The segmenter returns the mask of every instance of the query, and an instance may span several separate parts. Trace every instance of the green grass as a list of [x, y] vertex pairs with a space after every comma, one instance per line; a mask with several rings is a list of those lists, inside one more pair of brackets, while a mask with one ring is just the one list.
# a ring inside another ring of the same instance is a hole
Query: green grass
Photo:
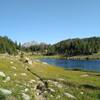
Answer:
[[79, 55], [70, 57], [66, 57], [58, 55], [47, 56], [39, 55], [31, 55], [30, 53], [31, 57], [31, 58], [42, 59], [40, 58], [45, 58], [58, 59], [67, 59], [65, 58], [70, 59], [74, 59], [87, 60], [91, 59], [92, 60], [96, 60], [100, 59], [100, 52], [96, 53], [95, 53], [91, 55]]
[[[5, 83], [2, 81], [6, 80], [0, 76], [0, 88], [4, 88], [7, 89], [12, 90], [12, 94], [7, 96], [4, 96], [0, 91], [0, 98], [4, 98], [0, 100], [23, 100], [22, 97], [22, 93], [25, 93], [31, 97], [31, 100], [34, 100], [34, 88], [37, 83], [30, 83], [29, 81], [34, 79], [34, 80], [38, 81], [36, 77], [26, 70], [27, 65], [31, 70], [33, 72], [37, 74], [46, 80], [52, 80], [53, 82], [57, 82], [63, 86], [64, 87], [60, 88], [56, 85], [54, 83], [50, 83], [49, 81], [49, 88], [51, 88], [55, 90], [55, 92], [53, 92], [45, 94], [47, 96], [48, 100], [73, 100], [64, 95], [65, 92], [69, 93], [75, 96], [76, 98], [76, 100], [99, 100], [100, 98], [100, 89], [99, 91], [100, 83], [100, 73], [88, 72], [81, 71], [65, 70], [65, 69], [54, 66], [48, 65], [49, 64], [44, 64], [41, 62], [36, 62], [36, 61], [31, 65], [26, 64], [20, 61], [19, 58], [13, 57], [15, 56], [10, 56], [0, 55], [0, 71], [2, 71], [7, 75], [5, 76], [10, 76], [11, 80]], [[26, 76], [21, 75], [21, 73], [26, 73]], [[30, 90], [26, 92], [24, 91], [27, 88]], [[82, 75], [89, 75], [86, 77], [82, 77]], [[12, 66], [16, 67], [16, 69], [13, 69]], [[60, 98], [57, 99], [57, 98], [60, 94]], [[14, 76], [14, 74], [17, 74], [17, 76]], [[87, 85], [87, 87], [84, 87], [84, 85]], [[83, 94], [80, 93], [83, 92]], [[62, 79], [64, 80], [59, 80]], [[92, 87], [95, 86], [94, 88]], [[12, 62], [14, 63], [11, 63]]]
[[96, 60], [100, 59], [100, 52], [96, 53], [95, 53], [91, 55], [81, 55], [77, 56], [69, 57], [69, 59], [84, 59], [82, 60], [86, 59], [90, 59], [92, 60], [95, 59], [93, 60], [97, 59]]
[[57, 55], [49, 56], [37, 55], [31, 55], [31, 58], [38, 59], [47, 58], [60, 59], [61, 58], [62, 59], [63, 58], [64, 60], [64, 57]]

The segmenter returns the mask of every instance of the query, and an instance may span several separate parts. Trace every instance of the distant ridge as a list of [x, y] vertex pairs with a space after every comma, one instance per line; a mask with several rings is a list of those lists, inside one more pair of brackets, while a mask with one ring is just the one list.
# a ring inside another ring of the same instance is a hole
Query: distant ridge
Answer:
[[39, 42], [32, 40], [34, 41], [24, 43], [23, 45], [22, 43], [22, 47], [26, 47], [24, 48], [30, 47], [36, 45], [38, 45], [47, 44], [43, 42]]

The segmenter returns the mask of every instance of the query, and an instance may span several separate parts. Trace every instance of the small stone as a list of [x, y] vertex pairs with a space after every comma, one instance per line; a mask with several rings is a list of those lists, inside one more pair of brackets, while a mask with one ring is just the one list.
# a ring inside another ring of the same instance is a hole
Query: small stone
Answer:
[[10, 76], [7, 76], [5, 80], [2, 82], [6, 82], [10, 81]]
[[9, 95], [13, 93], [11, 91], [6, 89], [0, 88], [0, 91], [5, 95]]
[[25, 92], [28, 92], [30, 90], [27, 88], [26, 87]]
[[40, 62], [40, 60], [35, 60], [36, 62]]
[[37, 92], [36, 94], [38, 97], [40, 93]]
[[62, 78], [58, 78], [59, 81], [64, 81], [64, 79]]
[[31, 60], [28, 62], [31, 66], [33, 62]]
[[47, 65], [49, 64], [45, 62], [44, 62], [41, 63]]
[[64, 87], [60, 84], [56, 85], [59, 87], [57, 88], [62, 88]]
[[85, 74], [87, 75], [81, 75], [81, 77], [88, 77], [90, 75]]
[[49, 92], [48, 91], [44, 91], [45, 94]]
[[13, 64], [12, 60], [10, 63]]
[[27, 84], [28, 88], [30, 85], [31, 84]]
[[55, 92], [55, 90], [51, 88], [48, 89], [52, 92]]
[[6, 77], [5, 73], [0, 71], [0, 76], [5, 77]]
[[53, 95], [50, 95], [50, 97], [53, 97]]
[[59, 85], [58, 84], [58, 82], [54, 82], [55, 86]]
[[83, 95], [84, 93], [85, 92], [81, 92], [79, 93]]
[[53, 81], [52, 80], [48, 80], [48, 82], [53, 83]]
[[25, 82], [24, 85], [27, 85]]
[[65, 93], [63, 94], [69, 98], [76, 99], [75, 96], [72, 95], [68, 93]]
[[16, 70], [16, 67], [14, 66], [12, 66], [12, 69]]
[[21, 73], [22, 76], [27, 76], [27, 74], [25, 73]]
[[17, 74], [14, 74], [14, 76], [17, 76]]
[[56, 98], [56, 99], [60, 99], [61, 97], [59, 94]]
[[30, 96], [24, 93], [22, 93], [22, 96], [23, 100], [30, 100], [31, 99]]
[[25, 57], [25, 60], [29, 61], [29, 58], [27, 57]]
[[29, 83], [32, 83], [30, 84], [35, 83], [36, 83], [36, 81], [32, 79], [32, 80], [29, 81]]

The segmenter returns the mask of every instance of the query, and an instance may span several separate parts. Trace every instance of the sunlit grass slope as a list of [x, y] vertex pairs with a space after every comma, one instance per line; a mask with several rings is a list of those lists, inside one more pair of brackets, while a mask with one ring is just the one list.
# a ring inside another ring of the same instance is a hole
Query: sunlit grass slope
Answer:
[[[11, 94], [7, 95], [3, 94], [1, 90], [0, 95], [0, 100], [27, 100], [23, 97], [26, 96], [30, 98], [30, 100], [35, 100], [35, 97], [34, 92], [35, 94], [34, 88], [38, 82], [39, 81], [38, 78], [33, 75], [29, 72], [28, 72], [26, 68], [28, 67], [31, 71], [35, 73], [41, 77], [46, 80], [48, 80], [49, 86], [52, 90], [52, 92], [45, 94], [47, 99], [48, 100], [74, 100], [72, 99], [81, 100], [99, 100], [100, 98], [100, 74], [98, 73], [87, 72], [77, 71], [67, 70], [53, 66], [49, 65], [45, 63], [34, 60], [32, 65], [29, 65], [24, 63], [20, 61], [18, 57], [10, 56], [0, 55], [0, 72], [6, 73], [5, 74], [6, 76], [4, 77], [0, 76], [0, 88], [8, 90], [12, 92]], [[70, 94], [75, 97], [73, 98], [69, 97], [68, 94]], [[10, 77], [9, 81], [8, 79], [7, 81], [7, 77]]]

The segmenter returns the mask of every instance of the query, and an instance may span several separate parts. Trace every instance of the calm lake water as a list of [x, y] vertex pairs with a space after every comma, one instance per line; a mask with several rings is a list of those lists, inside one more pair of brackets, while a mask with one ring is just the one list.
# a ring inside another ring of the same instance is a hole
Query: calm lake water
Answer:
[[80, 69], [90, 71], [95, 71], [100, 72], [100, 60], [71, 60], [57, 59], [51, 59], [45, 58], [47, 59], [41, 59], [42, 62], [45, 62], [52, 65], [56, 65], [57, 66], [66, 68], [71, 69]]

